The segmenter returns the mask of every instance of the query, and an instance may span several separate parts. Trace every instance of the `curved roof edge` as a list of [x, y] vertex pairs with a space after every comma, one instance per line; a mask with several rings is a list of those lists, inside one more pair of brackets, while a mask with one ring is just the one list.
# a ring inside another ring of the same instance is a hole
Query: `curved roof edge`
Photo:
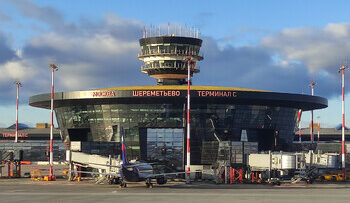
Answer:
[[141, 38], [138, 43], [142, 46], [149, 44], [158, 44], [169, 43], [188, 44], [200, 46], [202, 45], [202, 40], [198, 38], [189, 37], [179, 36], [157, 36], [153, 37]]
[[[116, 87], [109, 88], [93, 89], [90, 90], [103, 90], [107, 91], [120, 90], [145, 90], [143, 89], [152, 90], [187, 90], [187, 86], [185, 85], [160, 85], [156, 86], [136, 86]], [[243, 91], [262, 92], [272, 92], [270, 91], [260, 90], [244, 88], [231, 87], [211, 86], [191, 86], [191, 90], [213, 90], [232, 91]]]
[[[321, 97], [301, 94], [283, 93], [249, 89], [228, 87], [206, 86], [192, 86], [191, 91], [191, 98], [194, 103], [221, 103], [243, 105], [256, 105], [289, 107], [299, 109], [305, 111], [318, 109], [322, 109], [328, 107], [328, 99]], [[187, 86], [130, 86], [128, 87], [119, 87], [80, 91], [62, 92], [56, 92], [54, 96], [55, 100], [55, 106], [67, 106], [92, 103], [106, 104], [113, 103], [130, 103], [134, 102], [138, 103], [142, 102], [153, 103], [162, 103], [170, 101], [175, 102], [183, 102], [187, 94]], [[29, 104], [34, 107], [47, 108], [50, 106], [50, 94], [46, 93], [32, 96], [29, 99]]]

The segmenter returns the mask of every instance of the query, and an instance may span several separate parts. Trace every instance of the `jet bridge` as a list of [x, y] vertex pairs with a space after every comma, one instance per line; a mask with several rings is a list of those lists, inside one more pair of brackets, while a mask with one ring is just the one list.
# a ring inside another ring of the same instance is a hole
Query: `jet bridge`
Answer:
[[111, 167], [113, 166], [117, 166], [121, 165], [121, 160], [118, 158], [113, 158], [110, 156], [108, 157], [99, 155], [83, 153], [84, 152], [78, 152], [72, 151], [71, 154], [71, 158], [70, 162], [74, 165], [75, 165], [92, 168], [106, 171], [107, 172], [118, 172], [118, 168], [116, 167]]

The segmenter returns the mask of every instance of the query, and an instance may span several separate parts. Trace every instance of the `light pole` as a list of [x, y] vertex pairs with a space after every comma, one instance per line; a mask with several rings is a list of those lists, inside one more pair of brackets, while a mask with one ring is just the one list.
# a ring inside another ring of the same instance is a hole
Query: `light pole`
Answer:
[[191, 180], [190, 179], [190, 95], [191, 77], [190, 73], [191, 63], [191, 55], [189, 55], [188, 60], [188, 65], [187, 86], [187, 144], [186, 169], [187, 173], [186, 174], [186, 183], [188, 183], [189, 184]]
[[54, 128], [53, 120], [53, 116], [54, 98], [54, 71], [57, 71], [58, 69], [58, 68], [55, 64], [51, 64], [49, 65], [52, 71], [51, 76], [51, 118], [50, 135], [50, 152], [49, 163], [50, 167], [49, 171], [49, 175], [48, 179], [51, 180], [55, 180], [55, 177], [53, 173], [53, 126]]
[[345, 92], [345, 79], [344, 74], [345, 70], [347, 67], [347, 65], [342, 65], [344, 66], [341, 66], [338, 72], [341, 72], [342, 76], [342, 143], [341, 149], [342, 167], [342, 180], [345, 181], [346, 177], [345, 160], [345, 104], [344, 100]]
[[16, 104], [16, 128], [15, 137], [15, 141], [13, 142], [17, 143], [18, 141], [18, 114], [19, 98], [19, 87], [22, 87], [22, 85], [20, 81], [15, 81], [14, 84], [15, 84], [17, 88], [15, 89], [17, 89]]
[[[313, 110], [311, 110], [311, 120], [310, 135], [310, 139], [312, 144], [314, 142], [313, 133], [313, 126], [314, 128], [313, 123]], [[311, 88], [311, 95], [314, 96], [314, 86], [316, 85], [316, 81], [312, 81], [309, 85]]]
[[318, 124], [317, 128], [318, 132], [317, 130], [317, 134], [318, 138], [317, 136], [317, 142], [321, 141], [320, 140], [320, 116], [317, 116], [317, 120]]

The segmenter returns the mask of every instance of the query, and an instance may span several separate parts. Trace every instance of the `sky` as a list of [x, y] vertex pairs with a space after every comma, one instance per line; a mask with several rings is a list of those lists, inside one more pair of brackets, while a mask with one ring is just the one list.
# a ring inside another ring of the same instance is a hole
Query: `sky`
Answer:
[[[334, 127], [341, 122], [341, 79], [338, 68], [349, 61], [350, 51], [350, 1], [312, 0], [219, 0], [215, 1], [203, 0], [184, 1], [180, 0], [152, 0], [148, 1], [136, 0], [121, 1], [111, 0], [0, 0], [0, 127], [7, 127], [15, 122], [16, 96], [15, 80], [20, 80], [23, 85], [20, 90], [19, 122], [33, 126], [37, 123], [50, 121], [50, 111], [28, 106], [29, 96], [50, 92], [51, 74], [47, 64], [54, 62], [61, 68], [55, 73], [55, 91], [69, 91], [122, 86], [155, 85], [155, 80], [140, 72], [141, 62], [137, 60], [137, 55], [140, 51], [138, 41], [141, 37], [144, 27], [168, 25], [194, 27], [199, 30], [199, 36], [203, 41], [201, 52], [204, 56], [204, 60], [198, 63], [201, 73], [194, 76], [193, 85], [209, 85], [248, 88], [290, 93], [311, 94], [309, 83], [316, 80], [315, 95], [325, 97], [330, 101], [327, 109], [314, 111], [315, 122], [318, 116], [322, 127]], [[346, 70], [346, 105], [350, 104], [350, 72]], [[302, 125], [307, 126], [310, 121], [310, 112], [303, 112]], [[346, 114], [350, 113], [350, 108], [346, 107]], [[345, 123], [350, 126], [350, 119]]]

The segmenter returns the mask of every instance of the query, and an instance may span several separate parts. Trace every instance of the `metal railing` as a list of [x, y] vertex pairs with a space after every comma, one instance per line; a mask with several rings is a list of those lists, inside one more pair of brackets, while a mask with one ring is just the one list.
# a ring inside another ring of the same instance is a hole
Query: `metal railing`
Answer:
[[199, 57], [203, 58], [203, 55], [201, 55], [197, 52], [191, 52], [183, 50], [177, 50], [176, 52], [173, 50], [168, 51], [166, 50], [160, 50], [162, 51], [155, 50], [151, 50], [149, 53], [148, 51], [144, 53], [138, 53], [138, 57], [156, 56], [159, 55], [171, 55], [184, 56], [188, 56], [190, 52], [192, 56]]
[[[151, 69], [187, 69], [187, 64], [183, 65], [182, 67], [166, 66], [167, 65], [163, 66], [154, 66], [154, 67], [147, 65], [149, 66], [145, 65], [142, 65], [141, 67], [141, 71], [145, 71]], [[196, 66], [195, 69], [196, 70], [200, 70], [200, 66]]]

